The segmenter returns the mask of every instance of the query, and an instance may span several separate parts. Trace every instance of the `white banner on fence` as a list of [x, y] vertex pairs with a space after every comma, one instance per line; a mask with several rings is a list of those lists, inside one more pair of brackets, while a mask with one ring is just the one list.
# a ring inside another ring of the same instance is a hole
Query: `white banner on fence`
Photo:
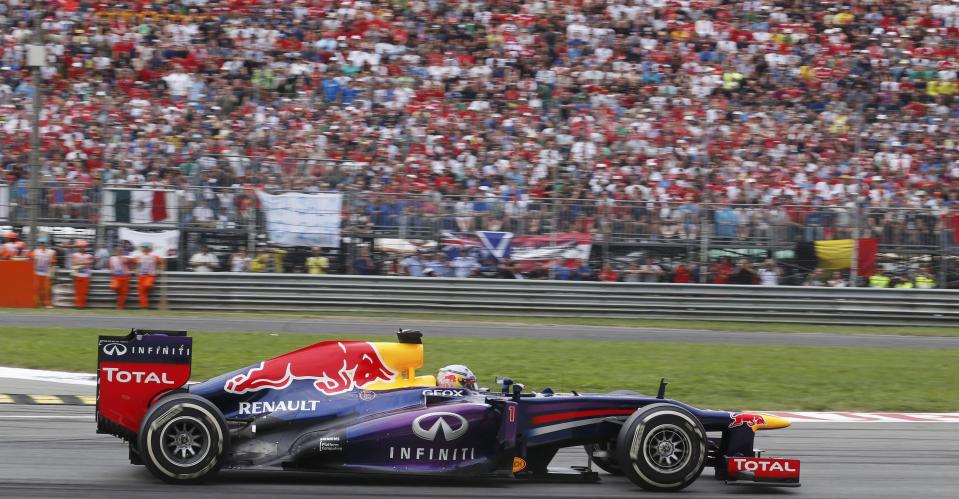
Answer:
[[266, 216], [267, 230], [270, 243], [281, 246], [303, 246], [340, 247], [340, 224], [342, 204], [342, 195], [338, 193], [309, 194], [301, 193], [288, 193], [275, 195], [259, 192], [259, 198]]
[[143, 243], [151, 243], [153, 247], [152, 252], [155, 254], [165, 258], [177, 257], [180, 230], [171, 230], [156, 232], [143, 232], [130, 229], [125, 227], [120, 227], [117, 238], [121, 241], [129, 241], [135, 248], [139, 248]]
[[10, 206], [9, 186], [5, 184], [0, 186], [0, 220], [6, 220], [9, 218], [10, 212], [9, 208]]

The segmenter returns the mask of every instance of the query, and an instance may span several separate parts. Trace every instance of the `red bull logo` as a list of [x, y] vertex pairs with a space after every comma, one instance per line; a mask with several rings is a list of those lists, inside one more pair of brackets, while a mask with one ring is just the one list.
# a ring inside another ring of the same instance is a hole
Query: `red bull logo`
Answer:
[[226, 382], [224, 390], [230, 393], [241, 394], [266, 389], [285, 389], [295, 380], [311, 379], [316, 389], [327, 395], [343, 393], [376, 381], [393, 381], [397, 373], [388, 368], [373, 346], [369, 342], [347, 341], [338, 341], [309, 347], [263, 362], [246, 373], [234, 377]]
[[757, 425], [763, 425], [767, 423], [762, 415], [745, 413], [730, 414], [733, 420], [729, 427], [730, 428], [736, 428], [744, 425], [751, 428]]

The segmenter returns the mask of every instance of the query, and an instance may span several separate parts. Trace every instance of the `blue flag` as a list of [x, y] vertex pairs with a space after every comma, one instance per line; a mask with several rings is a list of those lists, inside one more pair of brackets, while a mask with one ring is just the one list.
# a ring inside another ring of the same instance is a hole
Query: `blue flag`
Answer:
[[492, 256], [498, 260], [510, 256], [511, 252], [511, 245], [514, 234], [510, 232], [482, 231], [477, 231], [476, 234], [482, 245]]

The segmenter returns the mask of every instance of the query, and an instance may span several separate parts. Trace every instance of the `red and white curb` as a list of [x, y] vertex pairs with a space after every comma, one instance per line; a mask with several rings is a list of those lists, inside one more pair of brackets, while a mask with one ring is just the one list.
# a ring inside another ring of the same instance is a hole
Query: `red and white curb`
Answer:
[[795, 412], [765, 411], [764, 413], [782, 417], [796, 424], [815, 423], [959, 423], [959, 412], [945, 413], [915, 413], [893, 412]]

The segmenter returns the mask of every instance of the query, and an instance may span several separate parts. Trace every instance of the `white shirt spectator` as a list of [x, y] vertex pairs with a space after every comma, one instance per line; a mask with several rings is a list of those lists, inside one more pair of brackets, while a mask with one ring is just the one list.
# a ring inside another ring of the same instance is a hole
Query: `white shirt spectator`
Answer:
[[760, 285], [765, 286], [778, 286], [779, 272], [774, 269], [761, 268], [757, 270], [760, 280]]
[[219, 262], [216, 256], [209, 252], [205, 253], [200, 252], [193, 255], [190, 260], [191, 267], [197, 272], [212, 272], [219, 266]]
[[163, 79], [166, 83], [172, 96], [183, 97], [187, 96], [187, 94], [193, 82], [193, 78], [189, 74], [183, 73], [171, 73], [171, 74], [164, 76]]
[[415, 277], [419, 277], [423, 276], [423, 264], [417, 255], [411, 255], [401, 260], [400, 265], [406, 272], [410, 276]]
[[475, 258], [471, 256], [459, 256], [450, 261], [450, 266], [453, 268], [454, 276], [458, 278], [468, 278], [476, 270], [481, 267]]
[[250, 256], [239, 252], [231, 255], [230, 260], [230, 272], [245, 272], [249, 271], [249, 265], [251, 260]]

